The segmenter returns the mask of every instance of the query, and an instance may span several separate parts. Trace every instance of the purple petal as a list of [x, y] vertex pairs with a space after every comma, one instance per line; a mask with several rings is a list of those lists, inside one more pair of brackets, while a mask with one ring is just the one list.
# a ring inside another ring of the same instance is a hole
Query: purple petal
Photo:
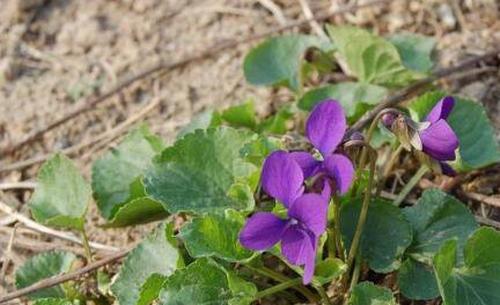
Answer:
[[321, 152], [323, 156], [327, 156], [334, 151], [342, 140], [347, 127], [346, 120], [343, 109], [337, 101], [331, 100], [327, 100], [315, 106], [308, 119], [306, 125], [306, 134], [312, 144]]
[[318, 194], [305, 194], [300, 197], [293, 203], [288, 212], [288, 216], [297, 220], [309, 230], [314, 233], [317, 237], [324, 233], [326, 226], [327, 220], [328, 202], [325, 198]]
[[303, 194], [303, 185], [304, 179], [302, 170], [298, 164], [287, 152], [281, 151], [275, 151], [267, 157], [264, 163], [262, 173], [262, 185], [265, 192], [274, 198], [280, 201], [287, 207], [298, 197]]
[[250, 217], [247, 221], [240, 233], [239, 236], [240, 243], [246, 248], [259, 251], [268, 249], [277, 243], [281, 238], [287, 225], [287, 221], [282, 219], [271, 213], [265, 212], [259, 212]]
[[455, 151], [459, 144], [458, 138], [457, 137], [452, 129], [445, 120], [442, 119], [432, 124], [426, 129], [420, 132], [420, 136], [423, 146], [423, 151], [438, 161], [453, 160], [455, 159]]
[[315, 245], [316, 241], [314, 237], [312, 237], [305, 231], [296, 226], [292, 226], [287, 229], [283, 235], [281, 246], [282, 248], [282, 253], [289, 262], [294, 265], [305, 265], [305, 270], [303, 280], [303, 284], [309, 284], [314, 273], [315, 261]]
[[321, 164], [321, 162], [315, 159], [310, 153], [306, 152], [292, 152], [288, 154], [296, 161], [303, 171], [304, 179], [306, 179], [312, 176], [316, 173], [319, 168]]
[[340, 194], [346, 193], [349, 189], [352, 183], [355, 174], [354, 167], [350, 159], [345, 156], [341, 154], [333, 154], [325, 159], [323, 164], [324, 168], [329, 176], [335, 181], [336, 188]]
[[441, 119], [442, 119], [446, 120], [451, 112], [453, 108], [455, 103], [454, 98], [450, 96], [445, 96], [447, 97], [442, 98], [432, 109], [428, 115], [427, 114], [426, 120], [432, 123], [436, 122]]
[[439, 162], [440, 168], [441, 166], [441, 171], [444, 175], [451, 176], [451, 177], [456, 176], [456, 172], [450, 165], [445, 162]]
[[327, 179], [323, 179], [323, 190], [321, 191], [321, 195], [326, 202], [329, 202], [330, 198], [332, 194], [332, 192], [330, 184]]

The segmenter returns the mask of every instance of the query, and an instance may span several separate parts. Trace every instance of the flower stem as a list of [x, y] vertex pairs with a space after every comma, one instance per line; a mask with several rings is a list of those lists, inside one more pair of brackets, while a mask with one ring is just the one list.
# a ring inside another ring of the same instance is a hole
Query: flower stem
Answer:
[[368, 183], [367, 187], [365, 191], [364, 197], [357, 225], [349, 252], [347, 260], [347, 270], [346, 274], [349, 274], [352, 269], [353, 262], [358, 250], [364, 226], [366, 221], [368, 210], [369, 205], [371, 200], [371, 196], [374, 179], [376, 160], [376, 152], [371, 148], [367, 147], [367, 151], [370, 149], [371, 154], [370, 163], [370, 167]]
[[403, 145], [399, 144], [399, 145], [396, 150], [393, 151], [388, 161], [385, 166], [379, 181], [377, 191], [377, 196], [379, 195], [385, 184], [386, 180], [399, 157], [399, 156], [403, 149]]
[[337, 196], [333, 196], [334, 210], [334, 235], [336, 248], [338, 252], [339, 256], [342, 260], [345, 260], [345, 253], [342, 242], [341, 238], [340, 217], [340, 204], [341, 204], [339, 199]]
[[422, 164], [420, 168], [418, 170], [410, 180], [403, 188], [396, 198], [393, 203], [395, 206], [399, 206], [424, 175], [429, 171], [429, 167], [423, 164]]
[[333, 229], [332, 228], [328, 228], [327, 231], [327, 245], [328, 257], [333, 258], [337, 257], [336, 256], [336, 242], [335, 233]]
[[[290, 280], [289, 278], [269, 268], [265, 267], [256, 267], [246, 264], [244, 266], [254, 272], [274, 280], [277, 282], [282, 283], [286, 282]], [[292, 288], [300, 293], [307, 298], [310, 303], [314, 304], [318, 304], [317, 296], [314, 295], [310, 290], [303, 286], [294, 286], [290, 288]]]
[[287, 289], [295, 286], [301, 284], [302, 280], [301, 278], [294, 278], [296, 279], [291, 279], [261, 291], [257, 292], [254, 299], [257, 300], [262, 298], [276, 293]]
[[315, 288], [319, 294], [321, 298], [323, 305], [331, 305], [330, 299], [326, 293], [322, 285], [314, 285]]
[[87, 259], [87, 264], [90, 264], [92, 261], [92, 254], [88, 238], [85, 228], [83, 227], [81, 231], [82, 236], [83, 246], [85, 251], [85, 255]]

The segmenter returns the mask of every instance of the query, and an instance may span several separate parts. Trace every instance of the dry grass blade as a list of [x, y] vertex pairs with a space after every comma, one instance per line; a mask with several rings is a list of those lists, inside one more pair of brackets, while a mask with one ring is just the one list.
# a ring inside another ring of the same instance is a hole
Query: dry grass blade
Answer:
[[[87, 147], [104, 140], [111, 141], [119, 135], [127, 130], [128, 127], [135, 123], [161, 104], [159, 99], [155, 99], [146, 105], [145, 107], [134, 114], [126, 120], [115, 127], [97, 136], [86, 142], [81, 143], [77, 145], [69, 147], [61, 151], [62, 154], [69, 155], [74, 154]], [[0, 172], [16, 170], [20, 169], [39, 163], [43, 162], [53, 156], [53, 153], [49, 153], [7, 165], [0, 168]], [[0, 185], [0, 190], [2, 190], [2, 185]]]
[[[8, 215], [15, 217], [15, 219], [25, 225], [29, 229], [55, 237], [82, 245], [82, 240], [72, 234], [56, 230], [42, 225], [34, 221], [23, 215], [18, 213], [4, 203], [0, 201], [0, 210]], [[119, 249], [115, 247], [93, 242], [89, 242], [91, 247], [97, 250], [102, 250], [114, 252], [119, 251]]]

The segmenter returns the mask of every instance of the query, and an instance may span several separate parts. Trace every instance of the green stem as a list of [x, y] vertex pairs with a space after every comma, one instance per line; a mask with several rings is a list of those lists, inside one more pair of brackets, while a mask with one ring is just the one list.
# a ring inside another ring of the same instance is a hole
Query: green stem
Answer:
[[336, 248], [338, 252], [339, 256], [342, 260], [345, 260], [345, 253], [342, 242], [341, 237], [340, 216], [340, 204], [341, 204], [339, 199], [337, 196], [333, 196], [334, 210], [334, 235]]
[[262, 298], [276, 293], [287, 289], [295, 286], [301, 284], [302, 280], [301, 278], [294, 278], [296, 279], [291, 279], [261, 291], [257, 292], [254, 299], [257, 300]]
[[385, 166], [381, 176], [378, 184], [377, 195], [378, 196], [383, 188], [386, 180], [399, 157], [399, 156], [403, 149], [403, 145], [399, 144], [399, 145], [396, 150], [393, 151], [388, 161]]
[[327, 231], [327, 245], [328, 257], [333, 258], [337, 257], [336, 256], [336, 242], [335, 233], [333, 229], [332, 228], [328, 228]]
[[346, 274], [349, 274], [352, 269], [353, 262], [358, 250], [364, 226], [366, 221], [368, 210], [369, 205], [371, 200], [371, 196], [374, 178], [375, 169], [376, 161], [376, 151], [371, 151], [373, 155], [371, 156], [370, 161], [370, 169], [368, 183], [367, 187], [365, 191], [364, 197], [357, 225], [349, 252], [347, 260], [347, 270]]
[[352, 291], [356, 284], [358, 283], [360, 275], [361, 267], [362, 263], [361, 252], [359, 249], [358, 252], [356, 256], [355, 264], [351, 280], [350, 287], [349, 291]]
[[420, 168], [418, 170], [410, 180], [403, 188], [396, 198], [393, 203], [395, 206], [399, 206], [403, 201], [406, 197], [417, 184], [421, 179], [429, 170], [428, 166], [422, 164]]
[[[290, 280], [289, 278], [269, 268], [265, 267], [254, 267], [250, 265], [246, 264], [244, 266], [254, 272], [274, 280], [277, 282], [282, 283], [286, 282]], [[307, 298], [309, 302], [313, 304], [317, 304], [318, 302], [317, 298], [310, 290], [303, 286], [293, 286], [292, 288], [303, 295], [303, 296]]]
[[81, 232], [84, 250], [85, 250], [85, 255], [87, 259], [87, 264], [90, 264], [92, 261], [92, 254], [88, 238], [86, 231], [84, 227], [82, 227]]

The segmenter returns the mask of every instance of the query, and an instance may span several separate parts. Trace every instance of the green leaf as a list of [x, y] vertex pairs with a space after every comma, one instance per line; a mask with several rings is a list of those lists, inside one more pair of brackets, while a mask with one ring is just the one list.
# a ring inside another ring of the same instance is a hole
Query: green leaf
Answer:
[[[454, 164], [456, 169], [460, 171], [464, 171], [481, 168], [495, 163], [500, 162], [500, 149], [495, 137], [494, 131], [483, 106], [471, 100], [465, 98], [454, 96], [455, 100], [455, 105], [453, 110], [448, 118], [448, 122], [455, 132], [459, 139], [459, 152], [458, 161]], [[410, 112], [415, 119], [423, 119], [432, 108], [445, 94], [441, 92], [430, 92], [419, 97], [412, 102], [409, 107]]]
[[154, 300], [158, 299], [161, 289], [167, 278], [168, 277], [157, 273], [154, 273], [145, 281], [140, 290], [139, 295], [139, 299], [136, 304], [139, 305], [147, 305], [151, 304]]
[[254, 104], [250, 99], [244, 103], [239, 105], [233, 106], [227, 109], [222, 112], [221, 118], [232, 126], [237, 127], [245, 127], [250, 129], [254, 129], [256, 127], [257, 123], [255, 108]]
[[241, 130], [237, 130], [227, 127], [221, 127], [217, 129], [210, 129], [206, 131], [198, 130], [177, 141], [173, 146], [164, 150], [156, 163], [144, 179], [147, 192], [152, 198], [161, 202], [165, 209], [172, 213], [184, 211], [199, 213], [221, 212], [228, 208], [239, 210], [250, 210], [254, 204], [253, 193], [246, 181], [247, 177], [257, 170], [254, 165], [245, 161], [240, 155], [240, 150], [248, 143], [255, 139], [255, 135]]
[[379, 103], [387, 93], [387, 89], [383, 87], [363, 83], [347, 82], [335, 84], [313, 89], [304, 94], [298, 103], [298, 107], [303, 110], [310, 111], [319, 102], [329, 98], [337, 100], [341, 103], [348, 118], [356, 115], [356, 107], [361, 103], [372, 105]]
[[243, 305], [250, 304], [256, 292], [256, 288], [252, 283], [246, 282], [225, 270], [220, 265], [209, 259], [203, 258], [197, 260], [186, 267], [178, 270], [172, 275], [166, 281], [160, 295], [160, 304], [165, 305], [193, 304], [230, 305]]
[[43, 299], [38, 299], [33, 302], [32, 304], [35, 305], [73, 305], [74, 303], [69, 300], [61, 298], [41, 298]]
[[487, 305], [500, 303], [500, 292], [499, 288], [500, 278], [500, 241], [500, 233], [490, 228], [479, 228], [469, 239], [465, 247], [464, 254], [465, 260], [463, 264], [456, 265], [456, 258], [457, 244], [455, 240], [451, 240], [442, 247], [434, 259], [434, 267], [437, 279], [443, 299], [445, 305]]
[[241, 214], [233, 210], [226, 210], [224, 215], [207, 215], [195, 218], [190, 222], [182, 227], [179, 236], [183, 241], [191, 257], [197, 258], [214, 256], [232, 262], [246, 261], [252, 257], [253, 253], [240, 245], [238, 238], [239, 232], [243, 226], [245, 219]]
[[[419, 261], [429, 263], [436, 253], [447, 240], [455, 238], [458, 242], [458, 248], [461, 252], [467, 239], [478, 227], [474, 217], [465, 205], [453, 197], [438, 189], [429, 189], [424, 192], [416, 205], [403, 210], [404, 215], [411, 225], [413, 230], [413, 243], [407, 250], [406, 254]], [[462, 259], [460, 254], [459, 260]]]
[[199, 129], [203, 130], [207, 129], [211, 127], [215, 127], [220, 126], [221, 122], [221, 115], [216, 111], [212, 110], [208, 110], [196, 115], [191, 119], [190, 123], [185, 126], [181, 128], [176, 137], [178, 140], [187, 134], [192, 133], [196, 130]]
[[[72, 265], [76, 260], [76, 256], [70, 252], [56, 251], [50, 251], [30, 257], [23, 265], [16, 270], [15, 276], [16, 288], [19, 289], [32, 285], [44, 279], [70, 271]], [[30, 294], [29, 297], [34, 299], [39, 298], [65, 298], [67, 295], [63, 285], [58, 285], [52, 287], [39, 290]]]
[[273, 134], [278, 135], [285, 134], [290, 128], [289, 123], [293, 117], [293, 111], [287, 106], [280, 108], [274, 115], [267, 118], [261, 123], [259, 124], [258, 129], [261, 132], [267, 134]]
[[92, 168], [92, 186], [97, 204], [102, 215], [110, 222], [105, 226], [112, 227], [123, 226], [142, 223], [163, 218], [167, 215], [161, 204], [147, 197], [141, 180], [147, 168], [151, 166], [153, 157], [162, 150], [164, 144], [158, 137], [151, 133], [145, 125], [128, 134], [120, 144], [95, 162]]
[[436, 44], [436, 42], [434, 38], [412, 33], [399, 33], [401, 34], [396, 34], [389, 37], [389, 41], [394, 44], [398, 51], [405, 66], [410, 69], [424, 73], [430, 72], [434, 64], [431, 57], [433, 51]]
[[276, 137], [271, 137], [263, 135], [259, 135], [255, 140], [248, 143], [241, 149], [240, 154], [248, 161], [254, 164], [260, 168], [265, 158], [272, 152], [283, 148], [283, 144], [281, 139]]
[[432, 267], [417, 261], [411, 258], [407, 258], [403, 263], [398, 273], [398, 282], [401, 293], [407, 298], [411, 300], [428, 300], [436, 298], [439, 296], [439, 291]]
[[346, 272], [347, 268], [346, 264], [342, 260], [335, 258], [327, 258], [316, 264], [315, 271], [314, 279], [318, 281], [322, 284], [330, 283], [333, 279], [337, 278]]
[[319, 37], [304, 35], [285, 35], [268, 39], [250, 51], [244, 61], [244, 73], [248, 82], [254, 85], [271, 85], [284, 84], [294, 91], [298, 91], [301, 86], [301, 62], [306, 50], [313, 47], [320, 48], [327, 46]]
[[111, 286], [111, 291], [116, 297], [120, 305], [135, 305], [142, 301], [150, 299], [151, 294], [145, 294], [150, 287], [143, 286], [145, 282], [152, 281], [156, 284], [156, 280], [150, 279], [153, 274], [168, 276], [172, 274], [179, 267], [183, 265], [182, 259], [175, 245], [175, 239], [173, 239], [173, 226], [170, 224], [167, 225], [163, 224], [152, 233], [127, 255], [126, 259], [120, 269], [117, 277]]
[[[380, 273], [387, 273], [393, 271], [399, 267], [401, 262], [401, 258], [406, 248], [410, 245], [412, 238], [411, 227], [404, 218], [400, 210], [389, 202], [381, 199], [373, 199], [369, 206], [367, 219], [364, 228], [361, 240], [360, 247], [362, 255], [367, 261], [370, 268]], [[346, 250], [350, 248], [351, 243], [358, 221], [362, 203], [362, 199], [358, 198], [343, 205], [340, 212], [341, 222], [341, 229], [346, 247]]]
[[397, 304], [395, 300], [391, 291], [383, 287], [379, 287], [375, 285], [370, 282], [362, 282], [354, 287], [352, 292], [348, 301], [348, 305], [395, 305]]
[[99, 270], [98, 269], [97, 276], [97, 288], [100, 294], [105, 295], [109, 295], [110, 293], [111, 280], [110, 276], [106, 272]]
[[88, 205], [91, 199], [91, 190], [89, 185], [81, 175], [78, 170], [68, 158], [60, 154], [57, 154], [43, 164], [40, 170], [37, 178], [38, 184], [29, 204], [33, 218], [38, 222], [48, 226], [61, 227], [71, 229], [82, 230]]
[[367, 31], [362, 29], [350, 26], [338, 26], [340, 27], [327, 26], [327, 30], [342, 59], [345, 61], [351, 73], [358, 78], [358, 81], [392, 87], [397, 87], [404, 86], [422, 77], [419, 73], [407, 69], [403, 64], [400, 56], [396, 47], [386, 40]]

